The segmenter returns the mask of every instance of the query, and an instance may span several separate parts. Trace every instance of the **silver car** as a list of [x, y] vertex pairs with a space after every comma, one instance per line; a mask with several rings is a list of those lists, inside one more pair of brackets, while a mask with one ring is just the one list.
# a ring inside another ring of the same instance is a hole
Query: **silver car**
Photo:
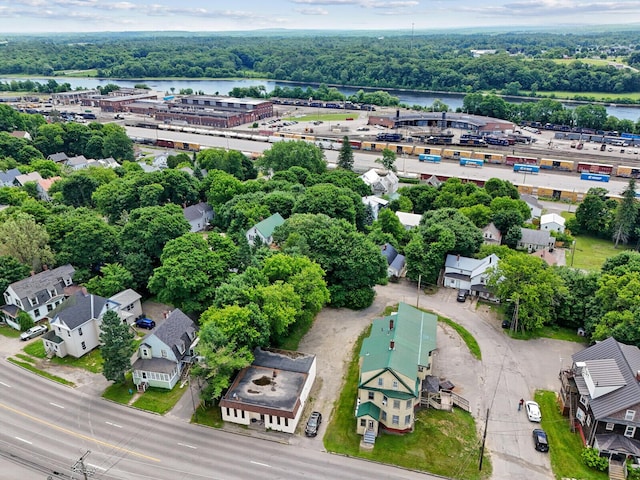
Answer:
[[22, 341], [26, 341], [41, 335], [48, 331], [48, 327], [45, 325], [37, 325], [25, 331], [20, 334], [20, 338]]

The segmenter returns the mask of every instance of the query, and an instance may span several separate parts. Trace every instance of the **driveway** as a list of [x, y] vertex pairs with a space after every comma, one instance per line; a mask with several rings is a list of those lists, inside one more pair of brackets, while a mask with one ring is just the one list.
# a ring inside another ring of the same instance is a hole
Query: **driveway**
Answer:
[[[471, 300], [464, 303], [456, 302], [457, 290], [443, 288], [433, 295], [419, 294], [414, 283], [404, 281], [376, 288], [377, 296], [372, 306], [362, 311], [339, 309], [324, 309], [318, 316], [312, 328], [302, 341], [298, 350], [317, 355], [317, 380], [307, 408], [320, 411], [324, 418], [319, 437], [321, 438], [341, 389], [342, 383], [355, 341], [372, 319], [379, 317], [386, 306], [400, 301], [425, 308], [447, 317], [469, 330], [478, 342], [482, 352], [482, 362], [473, 358], [456, 332], [446, 325], [438, 325], [438, 347], [434, 362], [435, 375], [448, 378], [456, 386], [455, 391], [469, 401], [479, 434], [483, 433], [488, 408], [489, 413], [486, 448], [490, 451], [494, 479], [526, 478], [530, 480], [549, 480], [553, 478], [547, 454], [534, 451], [531, 436], [534, 425], [529, 422], [524, 411], [518, 412], [519, 398], [532, 399], [536, 389], [558, 390], [558, 374], [562, 366], [569, 366], [572, 354], [585, 347], [578, 344], [547, 339], [520, 341], [508, 337], [490, 308]], [[322, 442], [297, 435], [290, 441], [311, 448], [322, 448]]]

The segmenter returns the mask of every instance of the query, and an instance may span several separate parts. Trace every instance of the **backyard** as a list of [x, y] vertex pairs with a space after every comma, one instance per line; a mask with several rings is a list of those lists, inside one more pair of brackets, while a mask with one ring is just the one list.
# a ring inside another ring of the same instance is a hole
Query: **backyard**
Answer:
[[566, 253], [566, 262], [567, 266], [590, 271], [599, 270], [606, 259], [616, 255], [631, 247], [619, 245], [617, 249], [611, 240], [585, 236], [575, 236], [575, 245], [568, 249]]

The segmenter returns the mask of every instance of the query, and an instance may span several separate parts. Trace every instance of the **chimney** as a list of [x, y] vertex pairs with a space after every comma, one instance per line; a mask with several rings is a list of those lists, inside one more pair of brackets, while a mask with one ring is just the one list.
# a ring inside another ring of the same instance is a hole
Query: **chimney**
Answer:
[[390, 340], [389, 349], [390, 350], [395, 350], [395, 344], [394, 340]]
[[276, 378], [277, 376], [277, 371], [274, 369], [272, 373], [272, 378]]
[[394, 326], [394, 321], [395, 320], [391, 319], [389, 321], [389, 329], [392, 330], [393, 330]]

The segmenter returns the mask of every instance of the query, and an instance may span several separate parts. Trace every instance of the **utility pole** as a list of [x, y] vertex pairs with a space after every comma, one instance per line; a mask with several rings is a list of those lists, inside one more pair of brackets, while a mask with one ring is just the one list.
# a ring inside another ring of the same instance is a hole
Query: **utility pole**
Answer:
[[416, 308], [419, 308], [420, 286], [421, 288], [421, 274], [419, 274], [419, 277], [417, 291]]
[[487, 410], [485, 422], [485, 426], [484, 430], [482, 443], [480, 451], [479, 467], [479, 471], [481, 471], [482, 470], [483, 460], [484, 451], [485, 447], [485, 443], [487, 434], [488, 424], [490, 409], [488, 408]]
[[517, 332], [518, 328], [518, 324], [519, 296], [515, 296], [515, 304], [514, 311], [511, 324], [511, 328], [514, 333]]
[[85, 466], [84, 461], [88, 456], [92, 452], [89, 450], [77, 460], [71, 468], [72, 471], [83, 474], [84, 480], [88, 480], [88, 477], [95, 475], [95, 470], [90, 470]]

